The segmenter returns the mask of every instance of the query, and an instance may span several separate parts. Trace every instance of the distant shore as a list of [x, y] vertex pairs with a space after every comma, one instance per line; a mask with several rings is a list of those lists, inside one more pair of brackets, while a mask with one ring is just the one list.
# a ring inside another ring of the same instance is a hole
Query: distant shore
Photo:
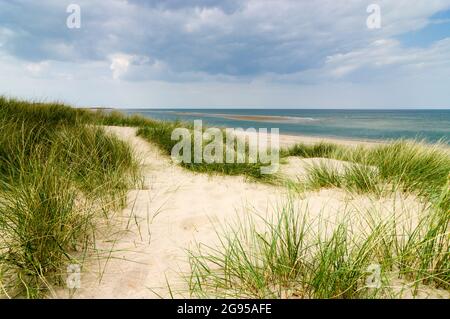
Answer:
[[314, 121], [314, 118], [304, 117], [278, 116], [274, 115], [247, 115], [231, 114], [215, 113], [207, 114], [209, 113], [189, 112], [173, 112], [173, 114], [181, 115], [198, 116], [216, 117], [219, 118], [243, 121], [268, 122], [266, 123], [300, 123], [305, 122]]
[[298, 135], [280, 134], [280, 147], [286, 147], [294, 145], [298, 143], [314, 144], [320, 142], [328, 142], [335, 143], [340, 145], [353, 146], [362, 145], [371, 146], [381, 144], [389, 141], [373, 140], [369, 140], [371, 141], [366, 140], [354, 139], [335, 137], [322, 137], [302, 135]]
[[[381, 139], [362, 138], [354, 137], [328, 136], [324, 136], [305, 133], [282, 133], [280, 135], [280, 147], [288, 147], [300, 143], [311, 144], [321, 142], [327, 142], [350, 146], [364, 145], [369, 146], [377, 145], [390, 142], [391, 138]], [[300, 117], [269, 115], [245, 115], [235, 114], [213, 113], [192, 112], [178, 111], [167, 111], [174, 115], [187, 116], [193, 116], [219, 118], [240, 121], [252, 121], [266, 123], [288, 123], [292, 124], [299, 123], [303, 123], [315, 121], [315, 119], [308, 117]], [[118, 112], [123, 112], [123, 109], [112, 107], [107, 107], [95, 106], [81, 108], [89, 111]], [[164, 120], [148, 116], [144, 116], [151, 119], [166, 121], [173, 121], [169, 119]], [[227, 128], [230, 126], [218, 125], [209, 125], [211, 126], [223, 128]]]
[[105, 111], [110, 112], [115, 111], [119, 111], [118, 109], [110, 107], [82, 107], [78, 109], [92, 111], [94, 112], [99, 111]]
[[[328, 143], [332, 143], [340, 145], [349, 146], [359, 146], [357, 145], [372, 146], [387, 143], [387, 141], [373, 141], [353, 139], [335, 137], [322, 137], [303, 135], [279, 134], [279, 144], [281, 148], [286, 148], [291, 147], [297, 144], [314, 144], [322, 142]], [[246, 136], [253, 134], [249, 132], [243, 132], [236, 135], [241, 137]]]
[[130, 115], [139, 114], [145, 117], [166, 121], [181, 121], [191, 122], [195, 120], [202, 120], [205, 126], [215, 127], [254, 128], [264, 127], [269, 128], [279, 128], [281, 134], [296, 136], [316, 137], [335, 141], [357, 141], [373, 143], [377, 143], [400, 139], [417, 140], [424, 140], [433, 144], [441, 140], [450, 141], [450, 111], [442, 111], [426, 112], [422, 110], [410, 110], [406, 111], [398, 110], [344, 110], [260, 109], [255, 110], [243, 109], [235, 109], [231, 110], [221, 109], [134, 109], [126, 110], [120, 110]]

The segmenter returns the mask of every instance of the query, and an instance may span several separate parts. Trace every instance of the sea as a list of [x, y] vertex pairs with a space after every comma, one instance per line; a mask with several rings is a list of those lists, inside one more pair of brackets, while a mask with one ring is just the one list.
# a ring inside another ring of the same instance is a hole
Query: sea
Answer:
[[214, 127], [249, 128], [268, 128], [279, 128], [281, 134], [298, 135], [364, 140], [418, 139], [430, 142], [442, 141], [448, 144], [450, 143], [450, 109], [416, 110], [411, 109], [393, 110], [360, 110], [316, 109], [234, 109], [129, 109], [121, 111], [130, 114], [139, 114], [153, 119], [174, 121], [178, 120], [190, 122], [197, 120], [202, 120], [204, 126]]

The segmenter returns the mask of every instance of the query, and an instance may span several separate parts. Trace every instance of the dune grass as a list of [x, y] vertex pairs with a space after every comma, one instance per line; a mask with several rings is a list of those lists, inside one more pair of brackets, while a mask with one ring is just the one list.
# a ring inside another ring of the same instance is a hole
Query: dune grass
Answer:
[[87, 111], [77, 110], [61, 104], [45, 103], [32, 103], [0, 97], [0, 216], [0, 295], [11, 297], [25, 296], [31, 298], [42, 297], [56, 284], [63, 284], [66, 276], [65, 269], [68, 264], [79, 264], [88, 246], [92, 243], [93, 219], [101, 212], [123, 207], [127, 189], [138, 180], [138, 167], [130, 148], [115, 137], [106, 134], [103, 129], [92, 125], [92, 115]]
[[361, 194], [368, 193], [379, 196], [387, 192], [387, 187], [380, 178], [377, 171], [371, 166], [355, 164], [347, 166], [341, 171], [331, 165], [321, 162], [321, 163], [313, 165], [307, 168], [307, 179], [305, 183], [306, 189], [335, 188], [341, 188], [353, 193]]
[[[171, 139], [172, 131], [176, 128], [185, 128], [193, 132], [193, 124], [181, 121], [162, 121], [146, 118], [140, 115], [127, 115], [118, 111], [107, 112], [101, 111], [96, 111], [83, 116], [88, 117], [90, 122], [100, 125], [121, 126], [138, 127], [138, 135], [150, 142], [158, 146], [165, 155], [170, 156], [172, 148], [179, 142]], [[277, 176], [265, 174], [261, 174], [261, 167], [268, 165], [263, 164], [259, 161], [253, 163], [249, 161], [249, 147], [246, 145], [243, 156], [245, 159], [245, 163], [210, 163], [180, 163], [181, 166], [192, 171], [212, 175], [216, 174], [223, 175], [230, 175], [234, 176], [239, 175], [244, 176], [250, 179], [266, 183], [275, 183], [279, 182]], [[192, 158], [195, 149], [191, 146]], [[226, 151], [224, 147], [224, 159], [226, 156]], [[208, 128], [203, 127], [203, 132]], [[207, 141], [203, 140], [203, 146]], [[225, 143], [225, 132], [224, 135], [224, 145]], [[236, 153], [235, 158], [238, 158]]]
[[138, 127], [151, 126], [155, 125], [159, 122], [140, 115], [128, 115], [116, 110], [114, 110], [110, 112], [101, 111], [91, 112], [90, 116], [92, 121], [93, 121], [100, 125], [119, 126]]
[[[442, 144], [430, 145], [421, 142], [398, 141], [369, 147], [351, 147], [329, 144], [307, 146], [300, 144], [283, 152], [283, 156], [293, 156], [329, 158], [347, 161], [346, 165], [340, 168], [324, 161], [309, 167], [306, 183], [307, 189], [332, 188], [343, 188], [352, 193], [371, 193], [379, 197], [391, 193], [407, 193], [424, 199], [424, 211], [417, 213], [418, 222], [414, 223], [406, 213], [381, 219], [382, 212], [362, 212], [366, 215], [362, 232], [355, 232], [356, 216], [345, 212], [339, 215], [351, 217], [331, 226], [325, 226], [311, 219], [307, 209], [294, 209], [291, 203], [282, 208], [274, 220], [262, 220], [254, 216], [238, 222], [219, 233], [219, 245], [214, 247], [202, 245], [189, 252], [191, 267], [189, 279], [191, 296], [202, 297], [299, 298], [397, 298], [403, 289], [416, 296], [421, 285], [450, 291], [450, 235], [449, 231], [450, 211], [450, 159], [447, 146]], [[367, 287], [368, 269], [374, 265], [381, 267], [381, 288]]]
[[431, 196], [437, 192], [439, 192], [446, 183], [450, 175], [450, 154], [448, 148], [442, 144], [429, 145], [424, 143], [418, 142], [398, 141], [393, 143], [375, 148], [369, 151], [366, 157], [369, 165], [374, 165], [378, 168], [380, 176], [383, 180], [391, 180], [396, 183], [401, 184], [404, 192], [415, 192], [421, 195]]
[[[274, 219], [266, 219], [253, 215], [242, 219], [218, 232], [218, 246], [200, 245], [189, 251], [191, 272], [188, 277], [189, 291], [192, 297], [247, 298], [386, 298], [399, 297], [398, 290], [392, 289], [396, 278], [410, 284], [403, 286], [414, 295], [421, 284], [436, 288], [449, 289], [449, 231], [448, 226], [449, 212], [439, 206], [432, 206], [421, 217], [417, 225], [409, 226], [400, 222], [397, 216], [381, 219], [376, 211], [360, 212], [368, 215], [361, 222], [363, 227], [358, 231], [354, 230], [356, 225], [354, 213], [337, 224], [314, 220], [310, 215], [307, 208], [296, 208], [289, 202], [278, 211]], [[369, 279], [374, 266], [380, 269], [380, 286], [368, 286], [375, 281]]]
[[320, 157], [329, 158], [339, 150], [344, 149], [341, 146], [333, 143], [323, 142], [319, 142], [312, 144], [298, 143], [286, 149], [282, 150], [281, 154], [283, 157], [292, 156], [297, 156], [305, 158], [311, 158]]
[[339, 187], [362, 193], [366, 192], [379, 194], [386, 190], [399, 191], [429, 198], [434, 198], [439, 195], [442, 189], [446, 184], [450, 174], [450, 152], [447, 144], [443, 143], [429, 144], [419, 141], [412, 141], [400, 140], [369, 147], [352, 147], [329, 144], [320, 144], [311, 146], [297, 145], [284, 151], [284, 155], [293, 156], [299, 155], [306, 158], [311, 157], [320, 157], [341, 160], [357, 165], [350, 165], [342, 172], [332, 166], [320, 164], [309, 168], [308, 184], [313, 188], [324, 187]]
[[[235, 145], [235, 159], [233, 163], [205, 163], [207, 162], [195, 163], [192, 159], [191, 163], [180, 162], [180, 165], [185, 168], [195, 172], [208, 174], [237, 175], [241, 175], [253, 180], [257, 180], [268, 183], [273, 183], [277, 181], [277, 177], [269, 174], [262, 174], [261, 169], [263, 166], [267, 166], [267, 164], [262, 164], [259, 160], [254, 163], [249, 161], [249, 146], [246, 144], [243, 156], [246, 162], [242, 163], [237, 163], [237, 150]], [[165, 155], [170, 156], [172, 149], [179, 141], [171, 140], [172, 131], [176, 128], [187, 128], [192, 132], [193, 128], [192, 125], [182, 122], [161, 122], [155, 121], [154, 123], [145, 125], [138, 130], [138, 135], [159, 146]], [[194, 159], [194, 148], [192, 145], [191, 150], [191, 158]], [[226, 148], [224, 147], [223, 154], [223, 158], [226, 159]], [[224, 135], [223, 145], [226, 145], [224, 132]], [[207, 142], [203, 139], [203, 146]]]
[[[410, 192], [429, 197], [435, 196], [445, 184], [450, 173], [450, 154], [448, 146], [445, 142], [431, 144], [421, 141], [398, 140], [372, 146], [362, 146], [354, 147], [342, 145], [336, 143], [320, 142], [311, 144], [299, 143], [291, 147], [280, 150], [280, 157], [298, 156], [304, 158], [327, 158], [341, 160], [361, 164], [356, 166], [350, 166], [346, 169], [344, 174], [340, 174], [334, 169], [320, 165], [311, 169], [310, 184], [311, 188], [324, 187], [342, 187], [362, 193], [367, 192], [379, 193], [387, 189], [400, 189], [405, 192]], [[128, 116], [116, 111], [110, 113], [96, 112], [93, 121], [106, 125], [128, 126], [139, 127], [138, 134], [159, 146], [166, 155], [170, 155], [172, 148], [178, 141], [171, 141], [171, 132], [178, 127], [184, 127], [192, 130], [192, 124], [181, 122], [170, 122], [153, 120], [137, 115]], [[186, 168], [198, 172], [213, 174], [236, 175], [242, 175], [265, 182], [280, 182], [276, 176], [265, 175], [260, 173], [261, 163], [247, 163], [236, 164], [204, 163], [180, 164]]]
[[[235, 227], [230, 227], [220, 234], [218, 247], [201, 247], [197, 250], [190, 251], [191, 271], [189, 282], [191, 296], [200, 297], [240, 297], [360, 298], [397, 297], [391, 286], [393, 277], [409, 282], [414, 296], [420, 284], [449, 290], [449, 243], [448, 222], [450, 218], [450, 158], [447, 144], [439, 143], [432, 145], [419, 141], [406, 141], [400, 140], [378, 145], [351, 147], [333, 143], [299, 144], [280, 152], [281, 157], [296, 156], [307, 158], [328, 158], [349, 162], [342, 170], [322, 164], [310, 167], [306, 187], [312, 189], [331, 187], [343, 188], [353, 193], [371, 193], [379, 197], [389, 193], [401, 192], [423, 197], [428, 203], [426, 211], [421, 213], [419, 222], [412, 228], [404, 227], [396, 217], [380, 220], [377, 212], [368, 212], [366, 231], [357, 234], [352, 232], [353, 220], [347, 220], [335, 225], [330, 233], [328, 227], [317, 228], [309, 218], [307, 211], [297, 211], [289, 204], [273, 219], [263, 221], [263, 230], [260, 229], [261, 220], [240, 220]], [[170, 139], [173, 128], [184, 127], [192, 130], [192, 125], [180, 122], [162, 122], [113, 112], [109, 114], [99, 114], [96, 121], [104, 124], [139, 127], [138, 134], [158, 146], [168, 157], [176, 142]], [[259, 181], [279, 182], [274, 177], [260, 174], [261, 163], [230, 164], [182, 163], [184, 167], [193, 171], [212, 174], [243, 175]], [[369, 268], [373, 264], [380, 265], [382, 272], [382, 287], [378, 289], [365, 287]]]
[[[353, 233], [350, 219], [334, 225], [332, 230], [309, 219], [307, 210], [297, 210], [289, 203], [273, 220], [246, 219], [220, 233], [219, 247], [204, 247], [190, 251], [191, 271], [189, 282], [191, 296], [200, 297], [238, 297], [367, 298], [393, 296], [389, 286], [393, 275], [414, 284], [414, 289], [423, 284], [448, 290], [450, 279], [448, 222], [450, 218], [450, 158], [446, 144], [431, 145], [418, 141], [395, 141], [370, 147], [349, 147], [331, 143], [299, 144], [280, 152], [281, 157], [327, 158], [356, 163], [341, 170], [322, 164], [310, 168], [306, 184], [311, 189], [330, 187], [343, 188], [351, 192], [381, 195], [399, 191], [424, 197], [430, 205], [415, 227], [406, 229], [394, 218], [380, 220], [375, 217], [367, 218], [366, 232]], [[98, 125], [138, 126], [138, 135], [157, 145], [168, 157], [176, 141], [171, 140], [172, 130], [177, 127], [193, 128], [187, 123], [157, 121], [137, 116], [127, 116], [119, 112], [94, 112], [73, 109], [60, 104], [30, 103], [0, 97], [0, 256], [0, 291], [7, 296], [42, 297], [53, 284], [63, 284], [66, 264], [79, 263], [91, 242], [94, 228], [93, 221], [98, 212], [117, 208], [124, 204], [124, 194], [137, 176], [137, 165], [128, 146], [103, 131]], [[264, 182], [276, 182], [276, 176], [261, 174], [261, 163], [224, 164], [181, 163], [188, 170], [210, 174], [241, 175]], [[374, 264], [381, 265], [383, 286], [379, 289], [366, 288], [367, 268]]]

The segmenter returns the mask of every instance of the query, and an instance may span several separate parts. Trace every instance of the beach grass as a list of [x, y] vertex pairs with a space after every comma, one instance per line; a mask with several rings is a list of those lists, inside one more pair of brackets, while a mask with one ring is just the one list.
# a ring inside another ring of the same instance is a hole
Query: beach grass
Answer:
[[[250, 162], [249, 145], [245, 145], [245, 149], [241, 155], [244, 159], [243, 163], [237, 163], [238, 150], [234, 144], [234, 158], [232, 163], [219, 162], [207, 163], [203, 161], [199, 163], [195, 163], [194, 158], [194, 145], [192, 140], [191, 145], [191, 162], [181, 162], [180, 165], [185, 168], [194, 172], [200, 173], [226, 175], [234, 176], [239, 175], [244, 176], [252, 180], [256, 180], [268, 183], [274, 183], [278, 180], [276, 176], [262, 173], [261, 168], [268, 165], [262, 163], [258, 160], [254, 162]], [[162, 151], [165, 155], [170, 156], [173, 148], [178, 142], [177, 140], [171, 140], [171, 134], [175, 128], [186, 128], [192, 133], [193, 129], [192, 125], [182, 122], [162, 122], [156, 121], [150, 125], [148, 124], [139, 129], [137, 134], [150, 142], [154, 143], [159, 146]], [[226, 159], [226, 146], [223, 149], [223, 159]], [[223, 135], [223, 145], [226, 145], [225, 132]], [[203, 148], [207, 141], [202, 140]]]
[[[342, 187], [362, 193], [366, 192], [379, 193], [388, 190], [400, 190], [430, 197], [436, 196], [446, 182], [450, 173], [450, 154], [448, 146], [444, 141], [432, 144], [417, 140], [396, 140], [369, 146], [349, 146], [331, 142], [305, 143], [299, 143], [287, 148], [280, 149], [280, 158], [292, 157], [334, 159], [359, 164], [347, 167], [344, 174], [339, 174], [335, 168], [321, 165], [310, 168], [309, 184], [312, 188], [323, 187]], [[97, 112], [94, 121], [105, 125], [129, 126], [138, 127], [138, 135], [157, 145], [166, 155], [170, 156], [172, 148], [178, 142], [171, 140], [172, 131], [176, 128], [186, 128], [192, 131], [193, 124], [179, 121], [173, 122], [153, 120], [139, 115], [128, 115], [115, 111], [109, 113]], [[184, 167], [193, 171], [211, 174], [236, 175], [241, 175], [265, 182], [279, 183], [278, 176], [269, 176], [261, 173], [260, 167], [264, 166], [260, 162], [252, 163], [244, 163], [180, 163]], [[248, 149], [246, 147], [244, 157], [248, 159]]]
[[[119, 126], [135, 127], [138, 128], [137, 135], [158, 146], [164, 155], [171, 156], [171, 151], [178, 141], [171, 138], [173, 130], [177, 128], [181, 128], [188, 129], [192, 134], [194, 129], [192, 123], [180, 121], [162, 121], [146, 118], [140, 115], [127, 115], [119, 111], [115, 110], [111, 112], [100, 111], [90, 112], [83, 116], [96, 125]], [[194, 160], [190, 163], [179, 163], [183, 167], [194, 172], [212, 175], [228, 175], [235, 176], [240, 175], [252, 180], [273, 184], [279, 182], [277, 175], [261, 174], [261, 168], [268, 165], [261, 163], [258, 159], [255, 163], [249, 160], [249, 147], [247, 143], [241, 156], [245, 159], [243, 164], [237, 162], [237, 153], [236, 144], [234, 149], [235, 153], [233, 163], [220, 163], [216, 162], [212, 163], [194, 163]], [[192, 140], [191, 149], [191, 158], [194, 158], [194, 149]], [[201, 142], [203, 147], [208, 143], [205, 139]], [[224, 145], [226, 142], [226, 135], [223, 129]], [[226, 158], [226, 149], [224, 148], [223, 158]], [[203, 133], [208, 128], [203, 127]]]
[[90, 115], [91, 121], [92, 121], [100, 125], [114, 126], [118, 126], [137, 127], [151, 126], [155, 125], [158, 121], [150, 119], [140, 115], [135, 114], [133, 115], [127, 115], [119, 111], [115, 110], [107, 112], [100, 110], [95, 112], [91, 112]]
[[123, 207], [127, 191], [138, 179], [138, 166], [130, 147], [115, 137], [107, 134], [102, 128], [91, 125], [92, 119], [89, 111], [77, 110], [59, 103], [33, 103], [0, 97], [0, 209], [0, 294], [9, 297], [23, 297], [33, 298], [45, 296], [54, 285], [63, 285], [66, 277], [66, 267], [70, 264], [81, 264], [84, 255], [91, 244], [95, 226], [93, 221], [99, 213]]
[[[423, 199], [426, 204], [418, 222], [405, 228], [395, 215], [383, 220], [378, 212], [367, 212], [365, 232], [353, 232], [353, 220], [344, 220], [332, 226], [310, 219], [307, 208], [297, 209], [290, 201], [271, 218], [249, 217], [218, 232], [220, 244], [216, 247], [202, 245], [189, 252], [191, 267], [189, 278], [190, 295], [195, 297], [318, 298], [368, 298], [397, 296], [389, 287], [393, 277], [407, 282], [415, 294], [420, 285], [449, 290], [450, 276], [448, 222], [450, 218], [450, 157], [447, 144], [399, 140], [368, 146], [349, 146], [333, 143], [299, 144], [279, 151], [282, 159], [290, 156], [339, 160], [346, 163], [343, 169], [321, 162], [308, 168], [307, 178], [298, 189], [314, 191], [323, 188], [341, 188], [356, 194], [375, 194], [375, 198], [400, 193]], [[192, 132], [193, 128], [190, 123], [158, 121], [135, 115], [129, 116], [116, 111], [109, 112], [74, 109], [61, 103], [35, 103], [0, 97], [0, 260], [0, 296], [33, 298], [45, 296], [54, 285], [64, 285], [67, 264], [81, 264], [93, 241], [97, 215], [124, 207], [127, 191], [139, 178], [138, 165], [129, 145], [106, 133], [102, 125], [136, 127], [139, 136], [156, 145], [168, 157], [177, 141], [171, 139], [173, 129], [182, 127]], [[200, 173], [244, 176], [252, 180], [282, 185], [278, 175], [261, 174], [262, 162], [250, 163], [248, 147], [244, 151], [245, 163], [179, 163], [186, 169]], [[382, 289], [366, 288], [367, 270], [374, 264], [382, 267]]]
[[284, 151], [284, 156], [300, 156], [305, 158], [318, 157], [340, 160], [351, 164], [342, 172], [335, 167], [321, 163], [309, 167], [309, 174], [307, 183], [313, 188], [328, 187], [339, 187], [354, 190], [361, 193], [381, 193], [388, 190], [414, 194], [420, 196], [431, 198], [438, 196], [450, 177], [450, 151], [445, 143], [428, 144], [422, 141], [412, 141], [400, 140], [377, 145], [364, 147], [363, 146], [353, 147], [339, 145], [323, 147], [319, 143], [315, 152], [313, 147], [309, 146], [305, 148], [301, 144]]
[[[241, 220], [219, 233], [219, 245], [214, 247], [202, 245], [189, 252], [191, 268], [189, 279], [190, 294], [197, 297], [272, 298], [396, 298], [406, 291], [412, 296], [416, 296], [421, 285], [446, 290], [450, 289], [449, 223], [450, 219], [450, 158], [447, 146], [443, 144], [430, 145], [419, 141], [396, 141], [367, 147], [354, 147], [325, 143], [311, 145], [299, 144], [282, 152], [283, 156], [295, 156], [339, 160], [346, 164], [343, 168], [321, 161], [307, 168], [307, 178], [301, 190], [315, 190], [323, 188], [341, 188], [351, 193], [377, 195], [367, 199], [374, 201], [381, 197], [399, 193], [423, 199], [423, 211], [417, 212], [417, 224], [406, 212], [381, 219], [382, 212], [360, 212], [366, 215], [364, 232], [354, 232], [356, 216], [342, 212], [343, 216], [349, 215], [350, 219], [341, 221], [331, 227], [318, 224], [309, 217], [308, 209], [295, 209], [290, 202], [279, 211], [275, 221], [253, 217]], [[374, 265], [380, 267], [382, 284], [376, 289], [367, 287], [368, 269]]]
[[302, 143], [298, 143], [286, 149], [283, 149], [280, 154], [284, 157], [293, 156], [297, 156], [305, 158], [329, 158], [339, 150], [343, 150], [345, 148], [337, 144], [326, 142], [317, 142], [319, 143], [308, 144]]
[[[270, 298], [390, 298], [399, 296], [399, 291], [393, 288], [398, 279], [414, 297], [421, 285], [449, 290], [449, 243], [448, 222], [450, 218], [450, 157], [446, 143], [429, 144], [422, 141], [398, 140], [370, 146], [350, 146], [325, 142], [310, 144], [299, 144], [279, 151], [282, 158], [291, 156], [339, 160], [348, 164], [343, 169], [323, 164], [314, 165], [308, 169], [307, 182], [299, 189], [342, 188], [351, 193], [375, 195], [375, 199], [397, 193], [420, 197], [425, 200], [423, 211], [418, 213], [419, 222], [405, 226], [397, 215], [381, 219], [382, 213], [374, 211], [360, 212], [366, 214], [364, 231], [359, 233], [353, 231], [354, 221], [350, 213], [348, 219], [332, 225], [311, 220], [307, 209], [295, 209], [291, 202], [280, 209], [277, 215], [271, 218], [249, 217], [217, 233], [219, 245], [215, 247], [202, 245], [189, 252], [191, 269], [188, 282], [191, 296], [197, 297]], [[145, 119], [138, 116], [126, 116], [119, 113], [101, 114], [102, 124], [138, 127], [138, 135], [157, 145], [165, 155], [170, 156], [172, 148], [178, 142], [171, 139], [172, 130], [182, 127], [192, 131], [193, 125], [181, 122], [168, 122]], [[279, 183], [278, 176], [261, 175], [261, 163], [222, 164], [218, 163], [181, 163], [180, 165], [192, 171], [211, 174], [242, 175], [258, 181]], [[381, 288], [367, 287], [367, 280], [373, 265], [381, 267]]]
[[[449, 289], [449, 241], [448, 224], [449, 212], [434, 205], [422, 214], [418, 223], [409, 227], [399, 221], [398, 216], [381, 219], [377, 211], [360, 212], [367, 215], [363, 220], [362, 231], [355, 231], [356, 217], [354, 212], [338, 223], [329, 223], [312, 218], [307, 207], [296, 207], [290, 201], [280, 209], [274, 219], [261, 217], [256, 215], [248, 216], [218, 231], [218, 244], [214, 246], [201, 244], [189, 251], [191, 271], [187, 277], [190, 295], [193, 297], [224, 298], [400, 298], [399, 291], [407, 290], [414, 297], [419, 286], [426, 285], [435, 288]], [[380, 271], [379, 276], [375, 279], [377, 267]]]

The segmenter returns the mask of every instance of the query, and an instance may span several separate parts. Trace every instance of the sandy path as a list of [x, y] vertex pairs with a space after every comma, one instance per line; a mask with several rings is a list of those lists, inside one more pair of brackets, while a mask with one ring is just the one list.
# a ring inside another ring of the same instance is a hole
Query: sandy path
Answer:
[[[287, 192], [286, 188], [246, 182], [242, 177], [215, 176], [211, 177], [201, 174], [195, 174], [173, 164], [168, 157], [162, 155], [157, 147], [136, 136], [136, 128], [108, 127], [107, 130], [130, 144], [141, 159], [144, 178], [144, 188], [130, 191], [128, 197], [128, 207], [122, 212], [112, 218], [113, 224], [106, 225], [106, 231], [97, 235], [96, 244], [101, 258], [92, 258], [85, 264], [81, 281], [82, 287], [74, 293], [76, 298], [147, 298], [170, 297], [167, 282], [171, 285], [176, 297], [188, 297], [185, 283], [180, 275], [189, 271], [186, 250], [197, 242], [213, 245], [217, 240], [216, 230], [226, 221], [230, 221], [238, 215], [272, 213], [275, 207], [286, 201]], [[360, 208], [372, 202], [365, 197], [354, 197], [337, 190], [322, 190], [297, 199], [299, 203], [307, 203], [310, 213], [323, 218], [337, 218], [351, 204]], [[392, 200], [383, 200], [378, 203], [381, 207], [392, 208]], [[417, 203], [413, 201], [401, 202], [417, 212]]]
[[112, 127], [107, 129], [131, 144], [136, 152], [142, 159], [145, 186], [143, 190], [132, 190], [129, 194], [129, 204], [123, 213], [120, 224], [113, 227], [120, 230], [115, 234], [108, 234], [108, 240], [97, 240], [98, 249], [104, 251], [103, 255], [108, 257], [108, 251], [113, 250], [105, 268], [106, 257], [100, 260], [100, 272], [103, 272], [100, 284], [98, 278], [99, 267], [94, 264], [88, 266], [88, 273], [82, 277], [82, 288], [77, 292], [76, 297], [85, 298], [132, 298], [168, 296], [166, 277], [170, 279], [170, 285], [176, 287], [180, 271], [187, 272], [186, 255], [185, 249], [195, 242], [212, 243], [216, 238], [215, 228], [227, 217], [232, 216], [250, 203], [258, 211], [265, 211], [270, 203], [281, 195], [282, 190], [269, 186], [252, 183], [246, 183], [242, 177], [211, 177], [199, 174], [194, 174], [171, 163], [170, 159], [160, 154], [158, 148], [135, 136], [135, 129]]

